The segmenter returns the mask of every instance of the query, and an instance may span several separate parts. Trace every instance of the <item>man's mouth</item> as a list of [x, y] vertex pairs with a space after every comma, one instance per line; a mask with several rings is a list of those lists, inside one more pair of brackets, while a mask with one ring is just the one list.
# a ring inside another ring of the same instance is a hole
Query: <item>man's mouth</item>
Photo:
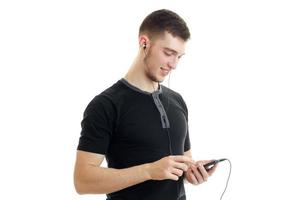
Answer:
[[165, 75], [167, 75], [170, 71], [171, 70], [161, 67], [160, 68]]

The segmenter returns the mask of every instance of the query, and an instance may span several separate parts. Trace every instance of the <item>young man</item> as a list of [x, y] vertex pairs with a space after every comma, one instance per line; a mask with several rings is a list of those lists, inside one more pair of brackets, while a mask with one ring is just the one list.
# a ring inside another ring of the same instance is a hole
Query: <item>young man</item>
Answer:
[[[181, 17], [169, 10], [157, 10], [146, 17], [140, 27], [139, 36], [139, 50], [137, 56], [125, 77], [120, 80], [93, 99], [86, 108], [82, 122], [82, 129], [77, 154], [74, 176], [75, 190], [80, 194], [94, 193], [107, 194], [107, 200], [156, 200], [161, 199], [165, 200], [186, 199], [183, 182], [184, 176], [191, 184], [199, 184], [205, 181], [215, 171], [215, 167], [207, 172], [202, 165], [209, 161], [200, 161], [196, 162], [192, 160], [188, 128], [188, 112], [184, 101], [180, 95], [172, 90], [160, 84], [172, 70], [176, 68], [179, 60], [185, 53], [185, 45], [190, 36], [189, 29]], [[107, 168], [100, 166], [105, 157], [108, 164]]]

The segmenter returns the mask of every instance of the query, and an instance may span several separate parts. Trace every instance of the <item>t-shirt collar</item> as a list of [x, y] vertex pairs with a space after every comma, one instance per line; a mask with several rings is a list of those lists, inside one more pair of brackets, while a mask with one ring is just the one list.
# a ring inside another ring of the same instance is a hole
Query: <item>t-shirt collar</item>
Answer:
[[157, 95], [162, 93], [162, 88], [160, 84], [158, 84], [158, 89], [151, 93], [152, 92], [149, 92], [142, 90], [139, 88], [129, 83], [126, 79], [122, 78], [121, 80], [120, 78], [120, 81], [130, 88], [138, 92], [149, 95]]

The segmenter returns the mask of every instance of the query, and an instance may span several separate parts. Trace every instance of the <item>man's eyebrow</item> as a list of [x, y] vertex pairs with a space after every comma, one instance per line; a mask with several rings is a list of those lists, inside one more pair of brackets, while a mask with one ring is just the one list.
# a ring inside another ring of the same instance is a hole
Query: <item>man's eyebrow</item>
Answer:
[[[176, 50], [166, 47], [164, 47], [165, 50], [170, 51], [174, 54], [176, 54], [177, 56], [178, 52]], [[184, 52], [183, 54], [179, 55], [181, 56], [185, 54]]]

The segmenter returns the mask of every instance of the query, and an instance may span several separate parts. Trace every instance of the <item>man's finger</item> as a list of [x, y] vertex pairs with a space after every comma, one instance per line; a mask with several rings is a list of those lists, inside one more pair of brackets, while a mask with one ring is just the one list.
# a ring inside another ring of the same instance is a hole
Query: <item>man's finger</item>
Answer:
[[178, 176], [171, 173], [170, 173], [167, 178], [173, 180], [177, 181], [179, 178]]
[[182, 169], [180, 170], [187, 171], [188, 169], [188, 165], [184, 163], [175, 162], [173, 167], [174, 167], [178, 169]]
[[198, 168], [202, 176], [204, 181], [207, 181], [209, 175], [201, 163], [199, 166], [198, 164]]
[[170, 156], [174, 161], [179, 162], [184, 162], [190, 164], [196, 164], [196, 162], [194, 160], [187, 156], [179, 155], [175, 155], [177, 156]]
[[191, 173], [190, 176], [191, 179], [193, 184], [195, 185], [199, 184], [199, 182], [193, 173]]
[[183, 175], [183, 171], [179, 169], [174, 168], [171, 173], [176, 175], [177, 176], [182, 176]]
[[191, 166], [192, 171], [197, 180], [198, 183], [202, 183], [204, 180], [204, 179], [201, 173], [199, 172], [198, 167], [194, 166]]

